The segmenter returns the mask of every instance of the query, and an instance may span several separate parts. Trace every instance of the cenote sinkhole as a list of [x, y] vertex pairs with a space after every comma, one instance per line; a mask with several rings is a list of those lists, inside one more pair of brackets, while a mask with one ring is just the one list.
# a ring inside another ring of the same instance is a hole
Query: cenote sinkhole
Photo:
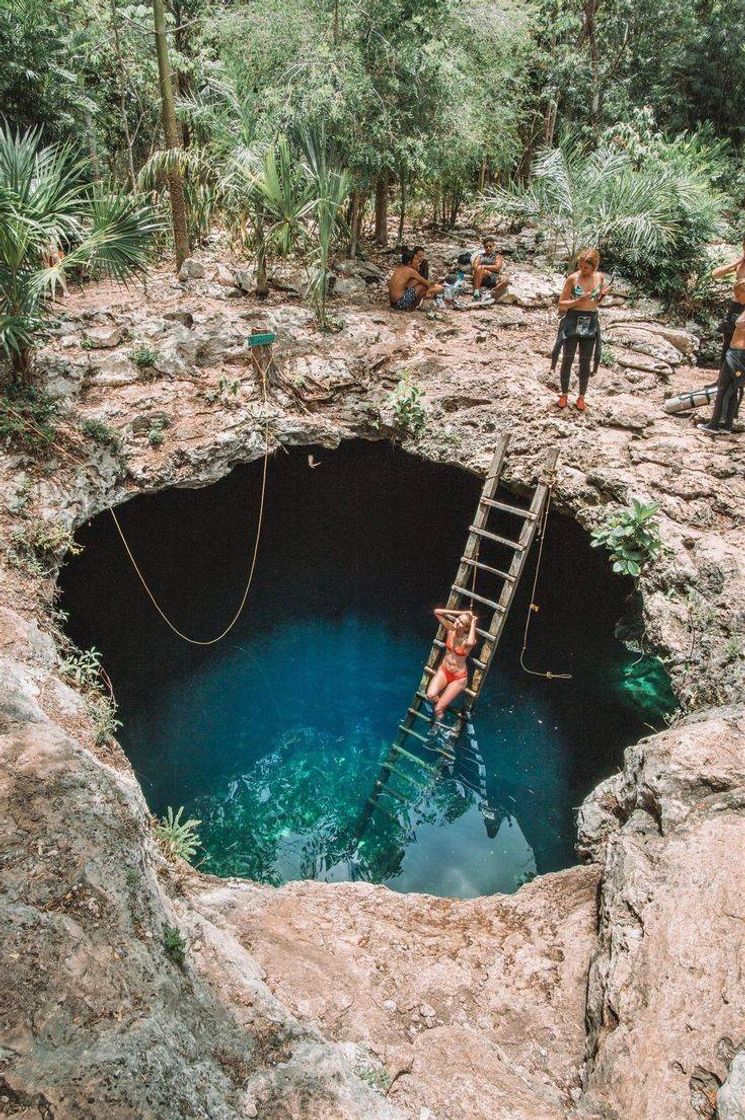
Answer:
[[[77, 534], [85, 550], [66, 565], [60, 579], [69, 635], [80, 648], [97, 647], [114, 686], [122, 725], [119, 735], [154, 815], [179, 806], [201, 821], [201, 869], [276, 884], [299, 878], [365, 879], [401, 890], [462, 897], [512, 891], [532, 876], [573, 864], [576, 808], [595, 785], [619, 767], [623, 748], [658, 726], [676, 703], [659, 661], [629, 650], [615, 635], [629, 611], [630, 584], [612, 575], [607, 558], [571, 519], [551, 514], [526, 663], [533, 668], [573, 674], [569, 682], [528, 676], [518, 663], [535, 562], [535, 548], [463, 750], [456, 748], [456, 765], [373, 813], [361, 835], [358, 826], [385, 752], [412, 697], [434, 632], [432, 609], [447, 598], [483, 481], [460, 469], [428, 463], [389, 444], [354, 441], [332, 451], [307, 448], [280, 452], [270, 461], [265, 526], [251, 596], [239, 624], [220, 645], [201, 649], [184, 644], [169, 632], [143, 593], [107, 513], [96, 518]], [[227, 478], [205, 489], [175, 489], [134, 499], [117, 511], [131, 546], [164, 610], [188, 634], [206, 638], [220, 631], [238, 603], [250, 561], [262, 463], [237, 467]], [[321, 466], [307, 465], [311, 450]]]

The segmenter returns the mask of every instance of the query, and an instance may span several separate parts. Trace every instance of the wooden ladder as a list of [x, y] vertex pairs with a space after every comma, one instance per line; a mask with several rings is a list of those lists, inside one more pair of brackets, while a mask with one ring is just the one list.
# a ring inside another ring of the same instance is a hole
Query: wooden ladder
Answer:
[[[496, 499], [509, 438], [506, 434], [499, 442], [490, 465], [454, 583], [447, 602], [447, 610], [469, 609], [472, 602], [488, 609], [490, 620], [488, 626], [479, 626], [476, 632], [482, 643], [470, 660], [474, 667], [470, 686], [464, 690], [465, 704], [454, 714], [455, 720], [449, 729], [455, 741], [478, 700], [505, 627], [530, 550], [542, 521], [558, 461], [558, 448], [549, 449], [529, 507], [525, 509]], [[363, 829], [376, 807], [378, 799], [393, 776], [400, 777], [409, 787], [425, 788], [402, 768], [403, 763], [414, 764], [432, 776], [438, 775], [443, 765], [453, 760], [454, 754], [449, 744], [434, 743], [431, 734], [431, 718], [423, 708], [426, 700], [426, 691], [446, 648], [444, 627], [439, 625], [417, 689], [385, 759], [359, 822]], [[521, 526], [517, 539], [498, 534], [487, 528], [494, 510], [519, 522]], [[482, 562], [479, 558], [483, 541], [490, 541], [511, 553], [511, 560], [500, 568]], [[473, 590], [477, 572], [497, 583], [497, 589], [487, 597]], [[423, 745], [441, 756], [436, 763], [428, 762], [415, 753]], [[404, 793], [390, 788], [392, 795], [404, 801]]]

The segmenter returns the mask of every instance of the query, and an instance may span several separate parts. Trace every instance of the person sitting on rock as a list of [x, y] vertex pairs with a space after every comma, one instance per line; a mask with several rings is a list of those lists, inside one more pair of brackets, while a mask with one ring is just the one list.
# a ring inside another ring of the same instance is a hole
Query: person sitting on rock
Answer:
[[[507, 288], [509, 281], [503, 278], [499, 279], [499, 274], [504, 268], [504, 259], [497, 251], [496, 243], [493, 238], [485, 237], [483, 243], [483, 251], [478, 251], [472, 256], [471, 263], [473, 278], [473, 300], [482, 300], [484, 304], [494, 302], [494, 298], [498, 298]], [[488, 294], [482, 298], [482, 288], [490, 289], [494, 296]]]
[[734, 289], [734, 300], [743, 306], [743, 310], [736, 320], [728, 349], [722, 364], [717, 385], [717, 395], [711, 420], [706, 424], [698, 425], [698, 429], [710, 435], [718, 435], [732, 432], [738, 404], [745, 382], [745, 278], [736, 282]]
[[423, 276], [420, 270], [424, 263], [424, 250], [419, 246], [412, 250], [405, 250], [402, 254], [402, 262], [393, 272], [389, 281], [389, 297], [390, 305], [393, 309], [403, 311], [415, 311], [424, 298], [434, 298], [442, 294], [444, 289], [442, 284], [430, 284], [429, 280]]
[[598, 317], [598, 306], [610, 289], [607, 279], [598, 269], [600, 258], [597, 249], [584, 249], [577, 257], [577, 269], [568, 276], [559, 298], [558, 308], [562, 315], [552, 356], [551, 370], [555, 369], [559, 355], [563, 351], [560, 373], [560, 395], [557, 405], [562, 409], [567, 406], [571, 370], [576, 352], [579, 346], [579, 393], [575, 407], [580, 411], [586, 411], [585, 396], [591, 374], [597, 371], [601, 353], [601, 338]]
[[[727, 351], [730, 347], [736, 320], [745, 310], [745, 303], [740, 302], [734, 295], [719, 326], [722, 337], [721, 361], [724, 361]], [[712, 278], [721, 279], [732, 273], [735, 273], [735, 284], [745, 279], [745, 241], [743, 241], [743, 251], [741, 256], [730, 263], [716, 268], [712, 273]]]

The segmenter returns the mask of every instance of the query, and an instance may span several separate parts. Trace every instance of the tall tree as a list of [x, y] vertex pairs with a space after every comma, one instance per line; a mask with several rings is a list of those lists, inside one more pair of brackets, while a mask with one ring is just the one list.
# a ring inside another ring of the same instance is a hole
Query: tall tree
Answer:
[[[161, 100], [161, 113], [166, 150], [175, 154], [182, 148], [182, 138], [175, 110], [173, 83], [168, 47], [164, 0], [153, 0], [154, 30]], [[189, 242], [182, 167], [178, 157], [169, 160], [167, 172], [177, 271], [189, 254]]]

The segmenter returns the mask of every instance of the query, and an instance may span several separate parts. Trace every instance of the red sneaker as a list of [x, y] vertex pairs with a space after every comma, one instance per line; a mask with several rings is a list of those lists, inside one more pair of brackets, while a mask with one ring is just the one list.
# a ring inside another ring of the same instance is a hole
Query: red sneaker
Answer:
[[579, 396], [576, 402], [576, 406], [577, 410], [582, 411], [586, 411], [587, 407], [583, 396]]
[[566, 408], [568, 403], [568, 399], [567, 395], [562, 394], [559, 398], [557, 405], [560, 409]]

